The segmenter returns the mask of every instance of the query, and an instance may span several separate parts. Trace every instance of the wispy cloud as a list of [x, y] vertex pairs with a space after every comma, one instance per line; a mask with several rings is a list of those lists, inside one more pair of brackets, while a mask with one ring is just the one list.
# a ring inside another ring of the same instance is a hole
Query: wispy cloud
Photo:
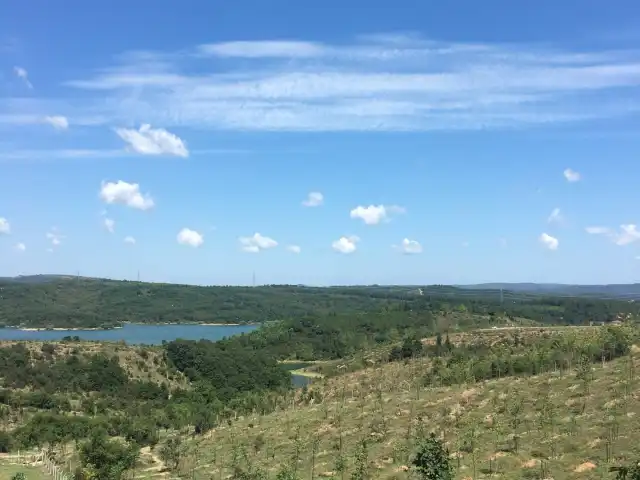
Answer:
[[33, 86], [28, 77], [28, 73], [26, 69], [22, 67], [18, 66], [15, 66], [13, 70], [15, 75], [23, 82], [28, 89], [33, 89]]
[[155, 129], [148, 124], [144, 124], [138, 129], [117, 128], [115, 131], [120, 138], [125, 141], [131, 150], [144, 155], [171, 155], [186, 158], [189, 154], [188, 150], [182, 139], [175, 135], [161, 128]]
[[607, 237], [614, 243], [619, 246], [625, 246], [640, 241], [640, 231], [635, 224], [622, 224], [618, 231], [608, 227], [598, 226], [585, 227], [586, 232], [593, 235], [602, 235]]
[[[354, 41], [338, 44], [292, 40], [238, 41], [197, 45], [181, 52], [129, 52], [118, 56], [114, 63], [84, 77], [69, 80], [65, 86], [83, 90], [83, 105], [73, 104], [68, 108], [84, 118], [101, 118], [111, 126], [151, 124], [165, 128], [180, 127], [237, 130], [323, 131], [410, 131], [522, 127], [581, 121], [637, 113], [640, 105], [637, 100], [640, 87], [640, 50], [608, 50], [580, 51], [524, 44], [459, 43], [430, 41], [410, 34], [381, 33], [357, 37]], [[76, 124], [71, 111], [57, 110]]]
[[67, 118], [63, 116], [48, 116], [43, 120], [49, 124], [56, 129], [60, 130], [64, 130], [68, 129], [69, 125]]
[[235, 57], [248, 58], [307, 58], [324, 56], [329, 51], [323, 44], [310, 42], [298, 41], [233, 41], [228, 42], [200, 45], [197, 50], [201, 54], [205, 56]]
[[[61, 149], [54, 150], [42, 149], [20, 149], [0, 148], [0, 163], [13, 161], [28, 162], [46, 162], [62, 160], [70, 160], [83, 161], [122, 158], [139, 156], [139, 153], [133, 149]], [[243, 154], [250, 153], [250, 150], [234, 149], [202, 149], [188, 153], [195, 156], [202, 155], [224, 155]]]
[[135, 152], [128, 152], [124, 150], [106, 150], [84, 149], [69, 149], [49, 150], [45, 149], [25, 150], [15, 150], [9, 149], [4, 151], [0, 150], [0, 163], [7, 161], [32, 161], [41, 162], [60, 160], [71, 160], [76, 159], [80, 160], [113, 158], [127, 156], [134, 156]]
[[563, 217], [559, 208], [554, 208], [546, 220], [550, 223], [560, 223], [563, 221]]
[[563, 174], [567, 181], [572, 183], [577, 182], [581, 179], [581, 175], [579, 172], [575, 171], [570, 168], [568, 168], [564, 170]]

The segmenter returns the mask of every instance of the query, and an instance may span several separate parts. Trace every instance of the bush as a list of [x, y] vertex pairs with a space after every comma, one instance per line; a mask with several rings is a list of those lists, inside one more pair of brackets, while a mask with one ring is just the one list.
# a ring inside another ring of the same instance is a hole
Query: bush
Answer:
[[13, 441], [11, 436], [6, 432], [2, 431], [0, 431], [0, 453], [8, 453], [11, 449], [13, 445]]
[[439, 441], [432, 432], [429, 437], [420, 441], [415, 455], [412, 461], [413, 467], [417, 470], [419, 477], [423, 480], [453, 480], [453, 469], [450, 463], [449, 453], [440, 440]]

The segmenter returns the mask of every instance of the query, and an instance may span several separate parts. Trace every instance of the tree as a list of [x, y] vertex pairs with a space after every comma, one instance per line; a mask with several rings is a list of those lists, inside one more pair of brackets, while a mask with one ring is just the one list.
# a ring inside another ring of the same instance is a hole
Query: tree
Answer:
[[27, 479], [26, 475], [22, 472], [19, 472], [17, 473], [11, 477], [11, 480], [27, 480]]
[[183, 453], [183, 447], [181, 438], [177, 436], [173, 436], [168, 438], [166, 442], [162, 447], [160, 451], [160, 457], [165, 464], [172, 470], [176, 470], [178, 466]]
[[10, 451], [12, 446], [13, 446], [13, 440], [11, 436], [6, 432], [0, 431], [0, 453], [6, 453]]
[[419, 441], [417, 450], [412, 461], [413, 467], [417, 470], [419, 475], [422, 480], [453, 480], [453, 469], [449, 457], [449, 452], [440, 440], [436, 438], [435, 434], [431, 433], [428, 437]]
[[358, 442], [354, 456], [354, 469], [351, 474], [351, 480], [365, 480], [369, 478], [368, 459], [368, 447], [366, 439], [363, 439]]
[[522, 420], [521, 417], [523, 410], [524, 401], [521, 396], [517, 396], [507, 405], [507, 412], [509, 416], [509, 422], [511, 427], [513, 431], [513, 451], [518, 454], [519, 444], [519, 428]]
[[299, 480], [296, 474], [292, 468], [288, 465], [284, 464], [286, 465], [281, 466], [280, 470], [277, 472], [276, 476], [276, 480]]
[[97, 480], [122, 480], [124, 472], [135, 466], [140, 451], [136, 445], [130, 445], [118, 440], [109, 440], [104, 433], [98, 433], [80, 447], [80, 460], [84, 470], [92, 473], [88, 476]]
[[616, 472], [616, 480], [640, 480], [640, 463], [635, 463], [630, 466], [611, 467], [609, 471]]

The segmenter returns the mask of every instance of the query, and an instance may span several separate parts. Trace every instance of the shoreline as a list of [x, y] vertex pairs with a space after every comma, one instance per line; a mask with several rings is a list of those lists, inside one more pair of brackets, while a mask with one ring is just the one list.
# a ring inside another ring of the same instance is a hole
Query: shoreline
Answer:
[[[123, 329], [125, 326], [118, 326], [102, 328], [100, 327], [55, 327], [51, 328], [45, 327], [28, 327], [6, 326], [5, 329], [16, 330], [26, 332], [57, 331], [67, 331], [71, 332], [78, 331], [105, 331]], [[245, 326], [258, 326], [261, 324], [255, 323], [249, 323], [245, 324], [237, 323], [130, 323], [130, 325], [149, 326], [212, 326], [219, 327], [230, 326], [234, 327]]]
[[173, 322], [171, 323], [156, 323], [152, 324], [146, 323], [131, 323], [136, 325], [151, 326], [179, 325], [180, 326], [244, 326], [259, 325], [257, 324], [252, 324], [230, 323], [179, 323]]
[[29, 331], [33, 332], [46, 331], [106, 331], [118, 329], [122, 329], [122, 326], [118, 326], [116, 327], [101, 328], [99, 327], [68, 327], [70, 328], [60, 327], [49, 328], [45, 327], [5, 327], [5, 329], [10, 329], [28, 332]]

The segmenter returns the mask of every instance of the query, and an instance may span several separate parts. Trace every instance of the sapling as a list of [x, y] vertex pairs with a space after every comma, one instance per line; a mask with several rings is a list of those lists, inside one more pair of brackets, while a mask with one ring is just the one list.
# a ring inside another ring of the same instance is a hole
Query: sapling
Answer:
[[472, 478], [475, 480], [477, 471], [477, 432], [475, 424], [470, 424], [465, 431], [463, 437], [463, 448], [465, 452], [471, 454], [472, 461], [473, 473]]
[[582, 406], [583, 413], [586, 408], [587, 398], [590, 392], [590, 385], [593, 379], [592, 374], [592, 368], [591, 363], [587, 355], [583, 354], [580, 358], [578, 369], [576, 376], [582, 382], [583, 390], [583, 408]]
[[376, 392], [376, 398], [378, 406], [381, 419], [383, 436], [387, 437], [386, 436], [388, 431], [388, 427], [385, 415], [384, 406], [384, 400], [381, 389], [379, 383]]
[[513, 435], [513, 448], [515, 453], [518, 453], [519, 445], [519, 429], [522, 422], [521, 416], [523, 409], [523, 400], [521, 396], [516, 396], [508, 405], [507, 410], [509, 417], [509, 422], [512, 429]]
[[296, 429], [294, 440], [294, 455], [292, 460], [293, 468], [293, 475], [297, 476], [298, 465], [303, 446], [300, 437], [300, 425]]
[[421, 480], [453, 480], [454, 476], [452, 467], [450, 463], [449, 453], [441, 441], [436, 438], [435, 434], [431, 433], [427, 438], [420, 440], [417, 450], [412, 462], [413, 467], [417, 472]]
[[350, 480], [366, 480], [369, 478], [368, 457], [368, 447], [366, 439], [362, 438], [358, 443], [356, 447], [356, 451], [354, 453], [354, 470], [352, 471]]
[[347, 461], [342, 451], [342, 440], [341, 442], [340, 451], [335, 460], [334, 466], [336, 473], [337, 471], [340, 475], [341, 480], [344, 480], [345, 473], [347, 468]]
[[310, 475], [311, 480], [315, 480], [315, 465], [318, 447], [319, 445], [319, 439], [317, 435], [316, 434], [313, 438], [312, 443], [312, 452], [311, 473], [311, 477]]

